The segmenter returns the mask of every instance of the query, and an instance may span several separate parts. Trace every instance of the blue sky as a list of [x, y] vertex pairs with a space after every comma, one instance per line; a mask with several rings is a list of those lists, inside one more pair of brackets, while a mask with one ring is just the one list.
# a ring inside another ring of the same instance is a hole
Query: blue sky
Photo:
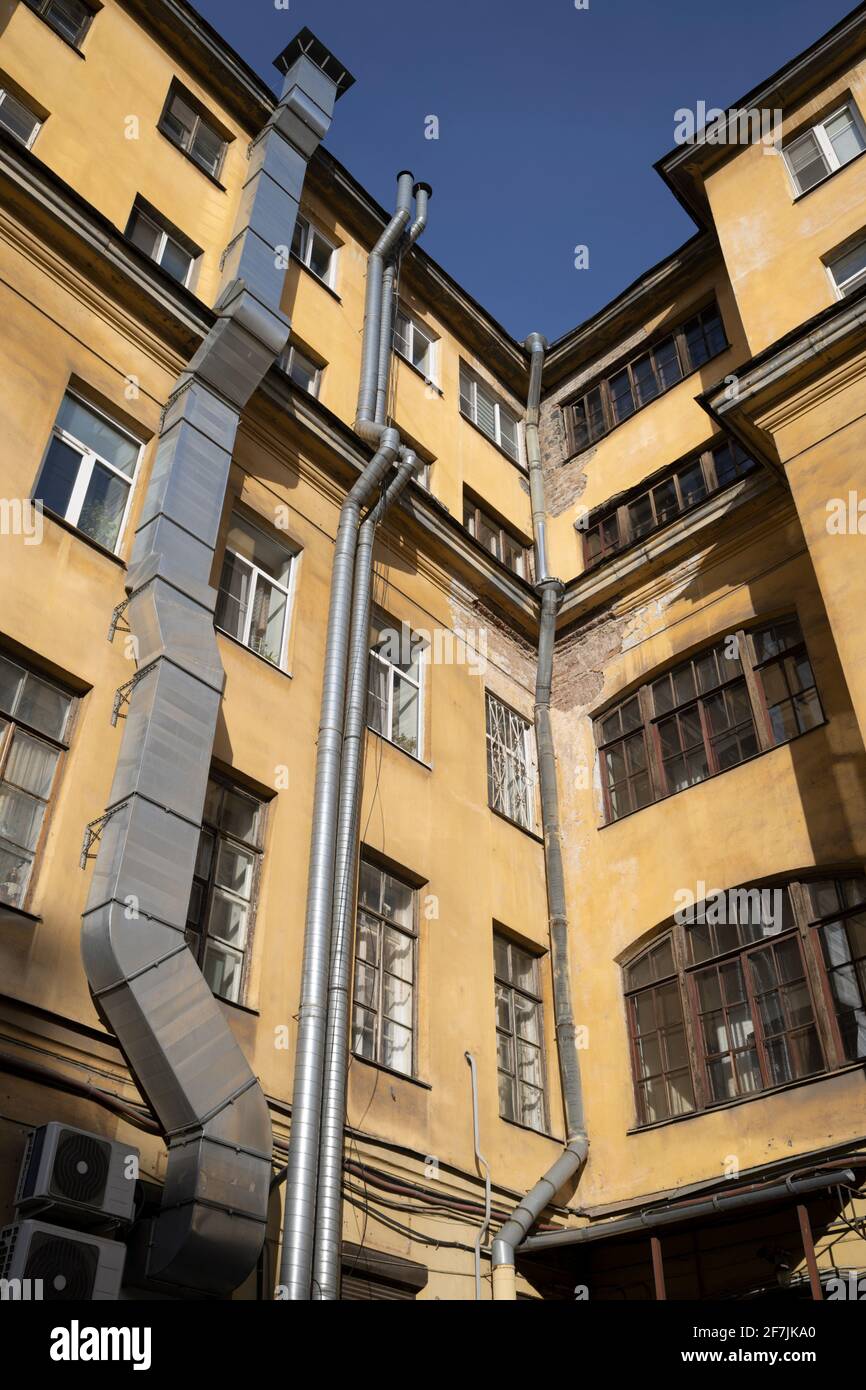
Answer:
[[[691, 235], [695, 227], [651, 166], [674, 145], [674, 112], [680, 107], [729, 106], [851, 11], [852, 0], [728, 0], [716, 5], [690, 0], [589, 0], [588, 10], [577, 10], [573, 0], [288, 0], [288, 9], [275, 0], [194, 0], [196, 7], [272, 88], [280, 84], [272, 61], [301, 27], [308, 25], [355, 75], [357, 84], [340, 100], [326, 145], [383, 205], [392, 206], [395, 173], [406, 166], [435, 188], [424, 244], [432, 256], [515, 335], [541, 330], [552, 340], [601, 307], [640, 274]], [[589, 248], [589, 269], [575, 270], [576, 245]], [[438, 116], [439, 140], [425, 139], [425, 117]]]

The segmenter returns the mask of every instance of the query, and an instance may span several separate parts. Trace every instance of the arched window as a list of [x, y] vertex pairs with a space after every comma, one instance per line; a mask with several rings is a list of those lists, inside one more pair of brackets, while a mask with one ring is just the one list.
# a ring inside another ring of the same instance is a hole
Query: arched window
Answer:
[[669, 929], [624, 965], [624, 981], [639, 1125], [651, 1124], [797, 1082], [866, 1057], [866, 877], [859, 869], [841, 874], [770, 881], [706, 893], [702, 901], [682, 901]]
[[824, 715], [803, 636], [797, 619], [789, 616], [751, 631], [739, 630], [661, 674], [594, 719], [608, 823], [742, 763], [823, 723]]

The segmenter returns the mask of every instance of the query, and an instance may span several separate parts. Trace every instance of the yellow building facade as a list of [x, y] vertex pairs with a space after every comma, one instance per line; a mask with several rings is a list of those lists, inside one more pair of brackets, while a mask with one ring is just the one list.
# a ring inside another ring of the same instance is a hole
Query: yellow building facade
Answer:
[[[770, 143], [733, 139], [730, 120], [676, 147], [657, 167], [698, 223], [694, 238], [544, 353], [535, 473], [530, 353], [416, 244], [401, 243], [386, 420], [420, 466], [376, 531], [357, 872], [333, 887], [353, 904], [340, 1266], [343, 1298], [490, 1299], [493, 1237], [580, 1132], [589, 1146], [515, 1250], [517, 1296], [555, 1298], [832, 1297], [838, 1273], [859, 1268], [866, 1024], [866, 673], [857, 635], [866, 573], [857, 487], [866, 346], [866, 20], [859, 11], [737, 106], [780, 114]], [[320, 143], [352, 101], [350, 73], [306, 30], [281, 56], [277, 97], [185, 3], [3, 1], [0, 17], [0, 205], [4, 315], [0, 683], [0, 1206], [9, 1278], [22, 1222], [41, 1221], [124, 1247], [122, 1297], [281, 1299], [295, 1253], [280, 1234], [317, 1222], [291, 1187], [299, 1028], [318, 1026], [307, 990], [310, 839], [317, 817], [334, 559], [344, 500], [379, 455], [358, 424], [371, 254], [391, 219]], [[92, 1195], [38, 1195], [17, 1181], [51, 1123], [110, 1142], [133, 1160], [131, 1206], [112, 1218]], [[543, 805], [535, 740], [540, 592], [550, 575], [560, 579], [551, 707], [567, 927], [564, 955], [550, 946], [552, 825]], [[576, 1130], [559, 1081], [579, 1064], [583, 1113]], [[538, 555], [538, 481], [542, 478], [547, 564]], [[164, 943], [153, 958], [135, 955], [148, 932]], [[223, 1069], [226, 1085], [212, 1108], [203, 1093]]]

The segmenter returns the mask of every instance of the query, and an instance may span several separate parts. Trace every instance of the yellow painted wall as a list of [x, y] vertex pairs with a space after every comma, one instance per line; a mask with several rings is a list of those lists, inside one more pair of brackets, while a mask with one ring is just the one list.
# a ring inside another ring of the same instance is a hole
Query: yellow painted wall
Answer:
[[[120, 5], [109, 0], [97, 14], [83, 40], [80, 56], [22, 2], [0, 0], [0, 65], [36, 103], [50, 113], [33, 146], [33, 154], [124, 232], [137, 194], [141, 195], [204, 251], [190, 287], [206, 304], [214, 302], [219, 284], [219, 259], [232, 236], [238, 199], [246, 171], [248, 142], [255, 132], [244, 131], [207, 90]], [[157, 129], [172, 78], [177, 77], [232, 134], [220, 177], [221, 189]]]
[[[636, 1123], [620, 962], [671, 920], [683, 888], [696, 895], [699, 881], [718, 889], [827, 864], [862, 863], [866, 854], [866, 757], [827, 617], [795, 515], [779, 503], [748, 523], [738, 519], [658, 582], [637, 583], [596, 628], [559, 655], [555, 729], [562, 782], [577, 1017], [590, 1030], [584, 1070], [591, 1152], [579, 1196], [591, 1206], [724, 1174], [724, 1160], [733, 1153], [742, 1169], [819, 1147], [833, 1137], [860, 1135], [858, 1112], [864, 1098], [862, 1069], [783, 1093], [725, 1107], [628, 1136]], [[825, 726], [605, 827], [592, 730], [592, 714], [677, 660], [754, 621], [794, 612], [800, 620], [828, 721]]]
[[[782, 155], [759, 144], [744, 147], [706, 180], [707, 196], [752, 354], [756, 354], [800, 323], [831, 305], [838, 298], [822, 259], [857, 232], [866, 232], [866, 161], [859, 157], [804, 195], [797, 195]], [[832, 84], [821, 86], [807, 102], [783, 114], [782, 141], [808, 127], [850, 96], [866, 120], [866, 64], [861, 60], [841, 72]]]
[[[733, 516], [668, 570], [640, 575], [581, 631], [564, 634], [558, 650], [555, 709], [577, 1018], [590, 1038], [582, 1056], [592, 1154], [578, 1193], [581, 1204], [638, 1201], [662, 1189], [717, 1178], [731, 1153], [744, 1169], [860, 1134], [864, 1083], [861, 1068], [636, 1134], [619, 960], [671, 916], [677, 891], [703, 880], [728, 887], [771, 874], [866, 860], [863, 726], [866, 719], [866, 680], [857, 641], [862, 560], [824, 543], [818, 522], [822, 492], [844, 487], [864, 446], [853, 382], [817, 424], [777, 424], [797, 508], [780, 499]], [[548, 968], [543, 969], [551, 1136], [540, 1136], [499, 1119], [496, 1086], [492, 935], [494, 921], [545, 953], [547, 913], [541, 841], [494, 815], [487, 805], [484, 700], [487, 688], [531, 719], [535, 669], [532, 647], [479, 603], [476, 591], [404, 517], [392, 519], [377, 551], [376, 598], [391, 616], [427, 633], [462, 633], [483, 650], [484, 666], [432, 662], [426, 671], [424, 757], [415, 760], [373, 734], [367, 738], [363, 842], [423, 881], [419, 981], [418, 1079], [410, 1082], [357, 1060], [351, 1065], [348, 1123], [366, 1132], [365, 1151], [420, 1181], [433, 1161], [451, 1190], [480, 1193], [473, 1153], [467, 1048], [479, 1061], [481, 1140], [503, 1203], [529, 1188], [559, 1153], [562, 1128]], [[269, 807], [265, 860], [245, 1006], [224, 1009], [274, 1105], [278, 1136], [285, 1139], [294, 1054], [277, 1043], [297, 1012], [315, 752], [331, 559], [346, 470], [296, 424], [257, 397], [240, 427], [223, 525], [236, 503], [270, 526], [285, 508], [288, 538], [299, 549], [288, 672], [277, 671], [223, 635], [219, 639], [227, 683], [214, 754], [221, 764], [275, 792]], [[1, 635], [61, 671], [84, 692], [30, 907], [39, 921], [1, 912], [0, 969], [7, 995], [89, 1029], [99, 1028], [79, 960], [80, 917], [89, 877], [77, 867], [84, 825], [105, 808], [121, 736], [109, 723], [114, 690], [133, 674], [122, 640], [105, 641], [110, 612], [124, 597], [124, 568], [49, 519], [39, 547], [5, 535], [0, 546]], [[52, 113], [33, 152], [120, 227], [139, 190], [206, 248], [198, 292], [206, 301], [216, 293], [218, 256], [230, 236], [247, 134], [237, 130], [221, 194], [154, 130], [175, 62], [110, 2], [87, 34], [83, 63], [22, 5], [6, 8], [0, 63]], [[675, 660], [745, 623], [797, 609], [829, 720], [825, 727], [604, 829], [590, 720], [609, 701]], [[7, 331], [0, 343], [0, 415], [4, 423], [3, 492], [29, 498], [62, 393], [73, 376], [135, 421], [147, 443], [121, 558], [126, 557], [149, 473], [160, 410], [183, 363], [127, 310], [70, 267], [4, 210], [0, 215], [0, 305]], [[712, 191], [736, 303], [718, 267], [646, 321], [645, 333], [680, 323], [714, 286], [733, 347], [639, 414], [578, 463], [574, 502], [594, 506], [706, 442], [713, 428], [693, 397], [812, 308], [811, 280], [779, 251], [777, 291], [740, 257], [723, 177]], [[428, 308], [410, 298], [409, 305], [439, 337], [439, 395], [405, 364], [396, 364], [396, 422], [435, 457], [430, 490], [459, 518], [466, 484], [525, 533], [531, 528], [523, 475], [458, 414], [460, 355], [490, 381], [490, 374]], [[349, 425], [355, 415], [367, 247], [312, 195], [303, 208], [341, 245], [335, 296], [293, 263], [283, 299], [298, 337], [326, 361], [321, 403]], [[0, 1135], [0, 1154], [15, 1160], [22, 1125], [66, 1117], [113, 1135], [118, 1124], [87, 1104], [4, 1079], [3, 1107], [15, 1123]], [[424, 1297], [466, 1297], [472, 1253], [436, 1251], [437, 1273]], [[135, 1098], [121, 1061], [57, 1041], [57, 1063], [104, 1075]], [[551, 522], [554, 567], [567, 579], [581, 568], [570, 503]], [[802, 232], [774, 200], [760, 235], [789, 246]], [[143, 1140], [149, 1172], [161, 1175], [162, 1146]], [[377, 1229], [378, 1248], [409, 1253], [409, 1243]], [[140, 142], [123, 140], [125, 115], [141, 114]], [[441, 1233], [472, 1244], [474, 1228], [447, 1223]], [[132, 76], [119, 59], [133, 41], [142, 48]], [[768, 178], [783, 174], [780, 163], [756, 153]], [[347, 1212], [346, 1237], [359, 1233], [355, 1209]], [[135, 400], [123, 393], [128, 376], [141, 383]], [[386, 1160], [377, 1141], [407, 1150]], [[751, 169], [749, 152], [725, 169]]]
[[717, 430], [695, 397], [729, 375], [748, 354], [737, 308], [724, 266], [720, 263], [690, 283], [671, 293], [668, 302], [657, 308], [613, 350], [599, 359], [582, 362], [579, 372], [547, 394], [541, 410], [546, 430], [564, 433], [568, 404], [594, 383], [644, 352], [646, 343], [654, 343], [685, 322], [693, 312], [715, 298], [721, 313], [730, 346], [587, 449], [548, 467], [548, 488], [553, 502], [550, 526], [552, 570], [566, 580], [584, 570], [583, 549], [574, 523], [604, 503], [709, 442]]

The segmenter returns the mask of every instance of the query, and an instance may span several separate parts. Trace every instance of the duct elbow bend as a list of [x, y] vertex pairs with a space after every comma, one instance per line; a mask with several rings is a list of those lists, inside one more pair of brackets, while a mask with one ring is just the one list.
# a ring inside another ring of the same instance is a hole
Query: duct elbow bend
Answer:
[[514, 1265], [515, 1259], [515, 1244], [500, 1235], [494, 1239], [492, 1246], [492, 1265], [496, 1267]]
[[396, 429], [370, 419], [364, 416], [359, 416], [354, 423], [355, 432], [366, 442], [375, 447], [377, 453], [389, 454], [391, 462], [396, 457], [401, 445], [400, 434]]
[[413, 189], [416, 200], [416, 217], [408, 231], [408, 241], [410, 245], [414, 243], [425, 229], [428, 217], [428, 206], [429, 200], [432, 196], [432, 188], [427, 182], [418, 182]]

